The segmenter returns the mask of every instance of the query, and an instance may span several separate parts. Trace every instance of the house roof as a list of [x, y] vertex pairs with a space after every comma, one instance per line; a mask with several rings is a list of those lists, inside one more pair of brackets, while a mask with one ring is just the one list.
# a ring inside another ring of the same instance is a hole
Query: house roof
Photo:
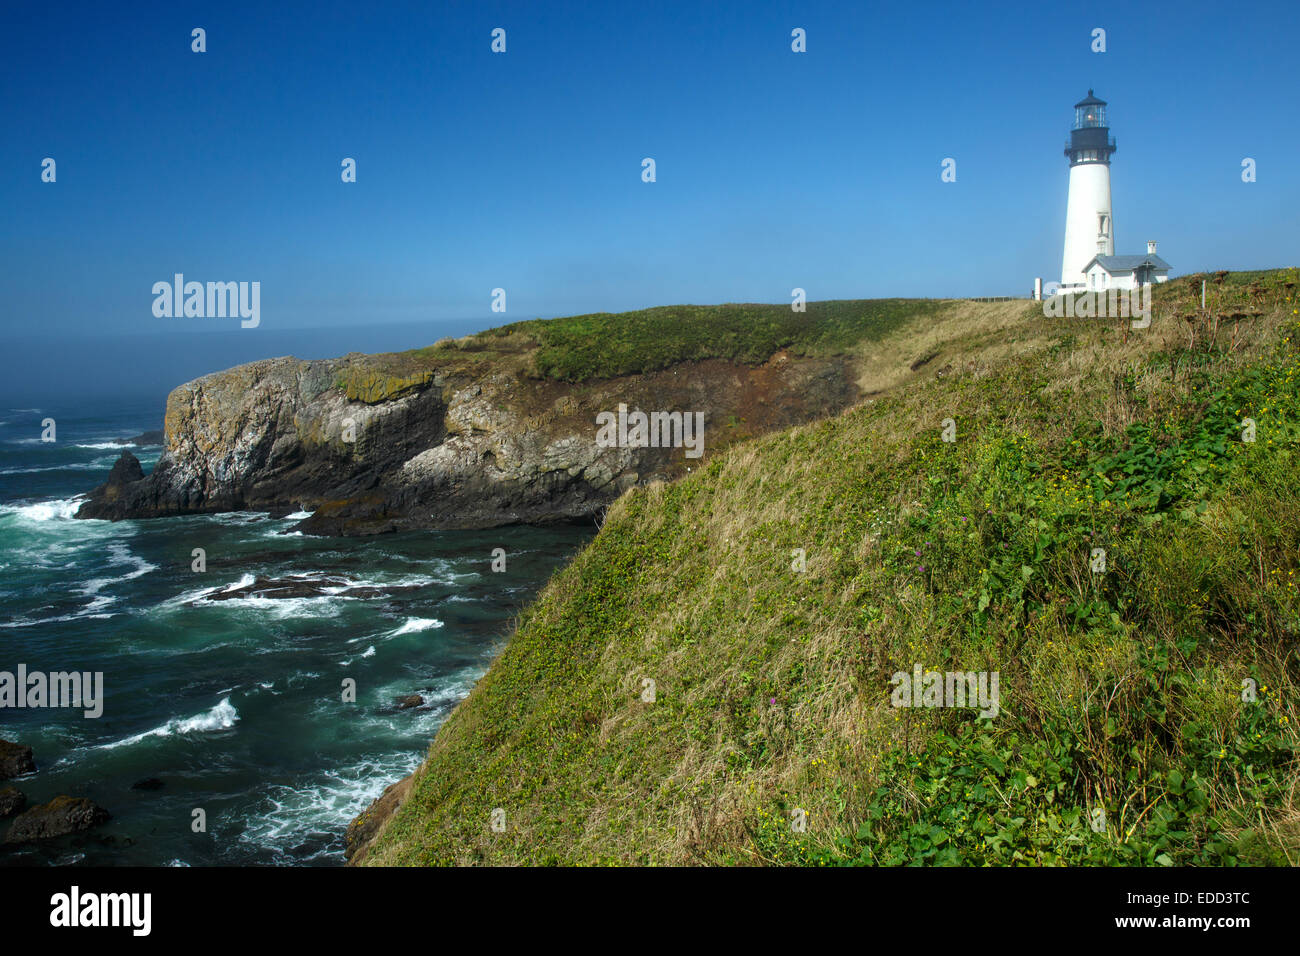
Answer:
[[1170, 270], [1170, 265], [1157, 255], [1151, 254], [1135, 255], [1096, 256], [1088, 262], [1083, 271], [1086, 272], [1094, 263], [1098, 263], [1108, 272], [1112, 274], [1131, 272], [1146, 264], [1158, 270]]

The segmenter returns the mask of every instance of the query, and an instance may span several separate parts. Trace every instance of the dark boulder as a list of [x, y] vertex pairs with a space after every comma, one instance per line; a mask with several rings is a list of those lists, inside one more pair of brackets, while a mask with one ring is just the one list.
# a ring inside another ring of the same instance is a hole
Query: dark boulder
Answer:
[[422, 706], [425, 702], [423, 697], [418, 694], [411, 694], [398, 697], [396, 703], [398, 709], [408, 709]]
[[111, 817], [107, 811], [87, 799], [63, 795], [55, 798], [48, 803], [31, 808], [15, 818], [4, 841], [11, 844], [54, 838], [84, 831], [107, 821]]
[[123, 451], [118, 460], [112, 468], [105, 486], [122, 486], [143, 479], [144, 475], [143, 469], [138, 459], [129, 451]]
[[4, 819], [14, 815], [20, 811], [26, 803], [26, 796], [15, 787], [11, 786], [0, 787], [0, 819]]
[[144, 479], [143, 469], [138, 459], [130, 451], [123, 451], [117, 462], [113, 466], [106, 482], [92, 491], [89, 500], [82, 504], [77, 513], [78, 518], [100, 518], [113, 519], [120, 518], [124, 500], [133, 484]]
[[0, 740], [0, 780], [17, 777], [36, 771], [31, 748], [4, 740]]

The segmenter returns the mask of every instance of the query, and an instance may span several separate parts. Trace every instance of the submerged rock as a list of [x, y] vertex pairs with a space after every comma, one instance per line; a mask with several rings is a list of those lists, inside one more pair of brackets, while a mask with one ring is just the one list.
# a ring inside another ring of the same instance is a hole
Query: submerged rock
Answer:
[[26, 796], [17, 787], [11, 786], [0, 787], [0, 819], [4, 819], [18, 813], [26, 803]]
[[0, 780], [18, 777], [36, 770], [32, 749], [26, 746], [0, 739]]
[[423, 706], [425, 702], [424, 698], [418, 694], [411, 694], [398, 697], [396, 701], [397, 708], [403, 710]]
[[159, 446], [165, 444], [164, 432], [161, 428], [156, 430], [150, 430], [131, 438], [122, 439], [120, 443], [127, 444], [131, 444], [142, 447]]
[[138, 781], [132, 785], [131, 789], [142, 791], [155, 791], [163, 788], [165, 784], [162, 780], [152, 777]]
[[64, 795], [55, 798], [48, 803], [31, 808], [15, 818], [4, 841], [11, 844], [54, 838], [84, 831], [110, 820], [110, 813], [86, 798], [76, 798]]

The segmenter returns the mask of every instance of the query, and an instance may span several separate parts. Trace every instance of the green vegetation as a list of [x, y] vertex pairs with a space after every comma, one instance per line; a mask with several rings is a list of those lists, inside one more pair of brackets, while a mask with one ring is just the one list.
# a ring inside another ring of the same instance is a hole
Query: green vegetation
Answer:
[[[1296, 270], [1210, 278], [1211, 317], [1189, 315], [1201, 276], [1161, 287], [1151, 329], [1133, 332], [1123, 321], [1025, 319], [1013, 349], [1006, 331], [971, 322], [952, 373], [917, 381], [832, 419], [733, 446], [681, 481], [630, 491], [611, 508], [599, 535], [528, 607], [502, 656], [438, 734], [409, 799], [381, 835], [366, 863], [1070, 864], [1217, 865], [1300, 862], [1300, 810], [1296, 798], [1300, 673], [1300, 316]], [[1002, 712], [989, 721], [969, 710], [892, 708], [890, 676], [917, 663], [930, 670], [999, 671]], [[627, 360], [618, 348], [584, 352], [575, 319], [553, 368], [609, 368]], [[865, 326], [845, 321], [788, 347], [837, 349]], [[921, 329], [902, 317], [881, 319], [880, 336]], [[494, 807], [506, 810], [506, 831], [492, 832], [488, 820]], [[807, 832], [792, 832], [794, 809], [807, 811]], [[956, 442], [940, 439], [945, 418], [956, 422]], [[1106, 571], [1093, 572], [1097, 549], [1105, 550]]]
[[922, 321], [953, 303], [940, 300], [883, 299], [809, 302], [805, 312], [794, 312], [790, 305], [764, 305], [670, 306], [615, 314], [607, 313], [522, 321], [409, 352], [370, 357], [368, 363], [383, 371], [366, 368], [363, 383], [339, 382], [348, 388], [350, 397], [389, 393], [372, 387], [371, 378], [396, 375], [394, 367], [407, 376], [410, 368], [474, 360], [504, 362], [517, 355], [530, 359], [526, 372], [539, 377], [575, 383], [662, 370], [684, 362], [719, 359], [754, 365], [765, 362], [783, 348], [796, 355], [825, 356], [849, 354], [913, 322]]
[[484, 335], [523, 333], [533, 337], [539, 346], [535, 365], [544, 377], [573, 382], [655, 371], [683, 362], [717, 358], [750, 364], [763, 363], [782, 348], [797, 355], [842, 355], [860, 343], [874, 341], [907, 322], [931, 313], [941, 304], [936, 300], [885, 299], [809, 302], [805, 312], [794, 312], [790, 305], [670, 306], [617, 314], [603, 313], [512, 324]]

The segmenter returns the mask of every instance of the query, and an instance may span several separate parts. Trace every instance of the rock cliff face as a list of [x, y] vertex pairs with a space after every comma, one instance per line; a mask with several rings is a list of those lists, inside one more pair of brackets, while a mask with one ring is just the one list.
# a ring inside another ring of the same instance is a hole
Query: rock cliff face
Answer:
[[[526, 353], [466, 348], [312, 361], [284, 358], [260, 361], [198, 379], [173, 390], [167, 401], [163, 455], [147, 477], [131, 454], [125, 452], [105, 484], [94, 490], [76, 516], [113, 520], [235, 510], [314, 511], [299, 527], [317, 535], [366, 535], [402, 529], [487, 527], [504, 524], [591, 519], [620, 492], [639, 483], [675, 477], [735, 440], [837, 412], [859, 397], [852, 370], [846, 359], [795, 359], [781, 352], [758, 368], [717, 360], [687, 363], [657, 372], [571, 386], [537, 376]], [[704, 458], [687, 458], [681, 448], [600, 447], [596, 414], [616, 411], [620, 402], [631, 410], [704, 413]]]

